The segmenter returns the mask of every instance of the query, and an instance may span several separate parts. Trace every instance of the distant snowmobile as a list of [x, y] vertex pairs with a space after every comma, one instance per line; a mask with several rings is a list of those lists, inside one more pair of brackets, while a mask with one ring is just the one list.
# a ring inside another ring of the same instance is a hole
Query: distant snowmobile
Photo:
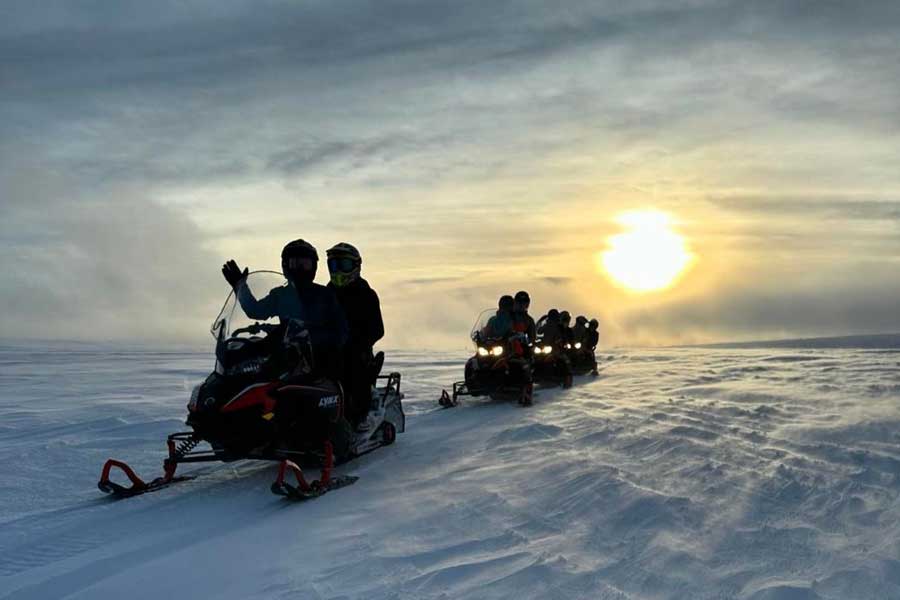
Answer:
[[543, 316], [536, 324], [537, 338], [533, 343], [534, 365], [534, 374], [535, 382], [542, 385], [562, 385], [565, 389], [572, 386], [574, 373], [571, 355], [571, 345], [561, 340], [548, 340], [543, 332], [547, 317]]
[[598, 366], [593, 351], [588, 348], [584, 348], [582, 342], [578, 341], [565, 344], [563, 349], [570, 362], [572, 371], [574, 375], [583, 375], [590, 374], [595, 376], [598, 375]]
[[531, 405], [533, 401], [532, 363], [530, 359], [516, 352], [517, 345], [527, 346], [528, 342], [523, 334], [512, 334], [505, 337], [492, 337], [487, 326], [488, 320], [495, 313], [492, 308], [481, 313], [469, 337], [475, 342], [476, 352], [465, 364], [465, 380], [453, 383], [452, 393], [443, 390], [439, 403], [446, 408], [458, 405], [460, 396], [489, 396], [494, 399], [512, 399], [525, 406]]
[[[354, 482], [356, 477], [331, 475], [333, 466], [395, 441], [397, 433], [405, 431], [400, 373], [380, 374], [384, 356], [380, 352], [372, 366], [372, 376], [381, 386], [373, 388], [367, 431], [353, 431], [344, 417], [344, 395], [339, 383], [318, 374], [309, 337], [301, 322], [254, 322], [245, 316], [232, 291], [211, 328], [216, 341], [214, 371], [194, 389], [188, 404], [187, 423], [193, 430], [168, 435], [169, 455], [164, 462], [164, 475], [150, 482], [143, 482], [126, 463], [111, 459], [103, 466], [98, 488], [117, 497], [127, 497], [155, 490], [190, 477], [175, 477], [176, 467], [182, 463], [251, 459], [281, 461], [278, 476], [271, 488], [274, 493], [297, 499], [308, 499]], [[280, 272], [258, 271], [248, 275], [245, 285], [264, 294], [274, 287], [288, 285]], [[316, 465], [321, 467], [320, 479], [306, 481], [300, 466]], [[128, 487], [111, 481], [112, 469], [120, 469], [131, 482]], [[296, 486], [285, 481], [289, 472], [297, 478]], [[204, 442], [210, 449], [195, 449]]]

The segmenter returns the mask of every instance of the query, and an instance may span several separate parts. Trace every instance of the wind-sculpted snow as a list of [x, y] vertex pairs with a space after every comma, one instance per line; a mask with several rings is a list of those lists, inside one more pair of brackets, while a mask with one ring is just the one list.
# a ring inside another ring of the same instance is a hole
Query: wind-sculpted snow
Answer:
[[201, 467], [201, 478], [149, 495], [112, 503], [94, 488], [101, 464], [109, 455], [124, 458], [149, 477], [158, 472], [165, 432], [180, 429], [189, 388], [211, 365], [206, 354], [73, 350], [23, 353], [7, 345], [0, 354], [0, 598], [176, 597], [342, 599], [642, 599], [852, 600], [900, 598], [900, 354], [889, 352], [831, 349], [675, 349], [619, 352], [605, 357], [600, 378], [579, 378], [571, 390], [540, 390], [531, 409], [489, 400], [467, 400], [455, 410], [436, 409], [438, 393], [460, 375], [465, 354], [393, 353], [387, 366], [403, 373], [409, 429], [393, 444], [339, 470], [361, 476], [358, 483], [311, 502], [293, 505], [269, 493], [274, 466], [245, 462]]

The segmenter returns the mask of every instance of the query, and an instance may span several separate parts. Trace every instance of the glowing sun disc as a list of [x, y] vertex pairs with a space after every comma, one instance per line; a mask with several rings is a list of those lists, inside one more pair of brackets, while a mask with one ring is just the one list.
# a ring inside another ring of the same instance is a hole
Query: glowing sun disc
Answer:
[[671, 220], [666, 214], [655, 211], [641, 211], [623, 214], [615, 220], [625, 228], [625, 232], [611, 236], [607, 241], [607, 249], [598, 256], [602, 267], [615, 283], [633, 292], [648, 292], [661, 290], [672, 286], [691, 264], [694, 257], [689, 251], [684, 238], [671, 228]]

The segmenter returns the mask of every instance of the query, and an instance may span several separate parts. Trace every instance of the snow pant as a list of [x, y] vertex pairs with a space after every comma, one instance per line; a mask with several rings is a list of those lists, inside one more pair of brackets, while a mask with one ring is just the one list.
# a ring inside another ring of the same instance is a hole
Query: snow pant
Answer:
[[342, 379], [342, 383], [346, 400], [345, 405], [345, 416], [351, 424], [356, 425], [365, 419], [371, 407], [372, 399], [372, 386], [374, 382], [372, 375], [372, 363], [374, 358], [371, 348], [363, 349], [347, 349], [344, 354], [343, 361], [344, 370]]

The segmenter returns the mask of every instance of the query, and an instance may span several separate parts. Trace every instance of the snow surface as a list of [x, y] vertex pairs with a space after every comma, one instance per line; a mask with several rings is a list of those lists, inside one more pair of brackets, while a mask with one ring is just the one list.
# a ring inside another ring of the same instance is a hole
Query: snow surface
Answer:
[[600, 378], [578, 378], [573, 389], [540, 391], [532, 408], [477, 400], [450, 411], [435, 408], [439, 391], [460, 375], [465, 354], [393, 353], [388, 366], [404, 373], [408, 430], [395, 443], [340, 469], [361, 476], [359, 483], [308, 503], [291, 503], [269, 493], [274, 465], [245, 462], [199, 468], [205, 476], [156, 493], [117, 502], [104, 497], [94, 486], [102, 463], [109, 455], [125, 459], [148, 477], [158, 474], [165, 433], [181, 429], [189, 389], [211, 366], [208, 354], [74, 347], [48, 350], [0, 345], [0, 598], [436, 598], [595, 599], [660, 598], [780, 600], [900, 599], [900, 352], [861, 350], [770, 350], [676, 349], [623, 351], [606, 358]]

